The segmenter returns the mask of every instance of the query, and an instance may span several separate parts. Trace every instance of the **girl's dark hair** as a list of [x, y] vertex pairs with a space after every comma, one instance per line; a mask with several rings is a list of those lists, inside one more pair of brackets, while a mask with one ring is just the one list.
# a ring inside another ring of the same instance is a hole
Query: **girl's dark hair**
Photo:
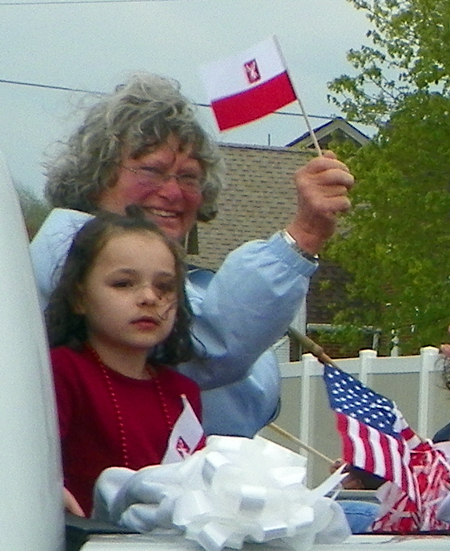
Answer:
[[152, 222], [147, 219], [137, 206], [129, 206], [126, 211], [126, 216], [104, 212], [99, 213], [79, 230], [73, 241], [62, 269], [59, 281], [51, 295], [45, 314], [49, 343], [50, 347], [65, 345], [80, 350], [87, 339], [87, 330], [84, 316], [74, 312], [79, 287], [84, 281], [100, 251], [113, 235], [128, 232], [142, 233], [149, 232], [156, 234], [166, 245], [174, 256], [176, 273], [178, 306], [173, 330], [163, 343], [156, 346], [149, 354], [149, 361], [155, 364], [173, 365], [190, 360], [194, 354], [190, 331], [190, 325], [192, 314], [185, 292], [185, 270], [182, 248], [175, 242], [171, 240]]

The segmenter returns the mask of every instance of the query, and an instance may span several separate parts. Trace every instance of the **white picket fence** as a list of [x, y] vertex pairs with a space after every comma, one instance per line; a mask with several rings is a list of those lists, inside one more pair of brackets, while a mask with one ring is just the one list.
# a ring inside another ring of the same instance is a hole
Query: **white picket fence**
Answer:
[[[421, 436], [431, 438], [435, 432], [450, 421], [450, 391], [446, 389], [443, 383], [438, 349], [433, 347], [424, 347], [418, 356], [378, 357], [375, 350], [362, 350], [357, 358], [341, 359], [335, 361], [340, 368], [349, 373], [377, 392], [395, 401], [413, 429]], [[340, 457], [340, 443], [335, 427], [334, 416], [329, 407], [324, 384], [322, 378], [323, 366], [312, 354], [305, 354], [299, 362], [281, 362], [282, 388], [282, 399], [280, 415], [275, 423], [288, 432], [332, 459]], [[313, 465], [310, 474], [310, 482], [314, 484], [319, 483], [328, 472], [328, 466], [320, 464], [320, 460], [311, 458]], [[297, 449], [283, 438], [276, 435], [269, 429], [264, 429], [263, 435], [290, 447]], [[286, 351], [280, 346], [278, 352], [281, 361], [285, 358]]]

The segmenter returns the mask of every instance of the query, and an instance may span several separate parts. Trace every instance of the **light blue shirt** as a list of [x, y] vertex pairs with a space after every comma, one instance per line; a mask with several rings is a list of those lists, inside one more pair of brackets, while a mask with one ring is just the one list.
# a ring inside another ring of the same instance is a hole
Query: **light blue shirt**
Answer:
[[[277, 360], [270, 347], [284, 335], [307, 293], [310, 277], [318, 267], [300, 255], [277, 233], [269, 239], [249, 242], [230, 253], [216, 273], [202, 269], [189, 270], [186, 289], [194, 315], [192, 330], [198, 358], [180, 365], [179, 370], [196, 381], [203, 390], [203, 420], [206, 433], [251, 437], [271, 420], [277, 412], [280, 395], [280, 379]], [[58, 270], [64, 261], [74, 234], [92, 215], [67, 209], [54, 209], [31, 243], [31, 252], [42, 308], [46, 306], [51, 292], [59, 276]]]

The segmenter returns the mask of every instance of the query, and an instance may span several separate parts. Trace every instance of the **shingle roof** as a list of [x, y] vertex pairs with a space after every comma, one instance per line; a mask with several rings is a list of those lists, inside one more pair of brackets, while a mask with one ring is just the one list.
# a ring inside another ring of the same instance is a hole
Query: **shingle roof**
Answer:
[[[359, 130], [354, 126], [341, 117], [335, 117], [334, 119], [314, 129], [315, 135], [322, 149], [328, 148], [331, 140], [336, 139], [343, 141], [350, 141], [359, 146], [363, 146], [369, 142], [370, 138]], [[314, 148], [314, 144], [313, 139], [308, 131], [288, 144], [286, 147], [305, 148]]]
[[219, 213], [216, 219], [206, 224], [199, 224], [198, 230], [200, 254], [190, 257], [191, 262], [207, 268], [217, 269], [229, 252], [248, 240], [266, 238], [286, 225], [296, 211], [296, 196], [293, 180], [294, 171], [306, 163], [312, 156], [311, 152], [303, 152], [287, 148], [221, 144], [220, 148], [224, 156], [227, 168], [227, 188], [222, 194], [219, 205]]

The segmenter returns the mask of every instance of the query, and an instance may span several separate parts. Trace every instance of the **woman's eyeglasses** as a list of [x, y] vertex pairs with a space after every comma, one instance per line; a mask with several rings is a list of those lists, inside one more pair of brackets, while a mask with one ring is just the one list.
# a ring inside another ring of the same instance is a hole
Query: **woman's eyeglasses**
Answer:
[[125, 166], [123, 168], [141, 177], [140, 184], [153, 190], [159, 189], [172, 178], [176, 179], [178, 185], [183, 192], [193, 194], [201, 193], [202, 178], [196, 175], [187, 173], [177, 174], [173, 174], [161, 171], [160, 169], [153, 167], [138, 167], [136, 168]]

